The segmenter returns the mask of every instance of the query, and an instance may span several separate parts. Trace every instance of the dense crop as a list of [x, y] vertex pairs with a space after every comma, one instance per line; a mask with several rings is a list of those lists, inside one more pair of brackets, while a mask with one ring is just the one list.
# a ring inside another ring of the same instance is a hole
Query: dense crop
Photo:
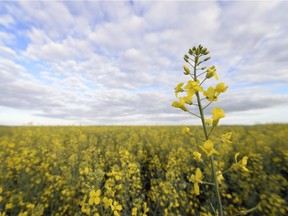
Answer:
[[[209, 215], [210, 209], [208, 200], [211, 192], [207, 189], [207, 185], [200, 185], [201, 193], [197, 197], [193, 189], [193, 183], [189, 180], [199, 164], [193, 157], [194, 147], [199, 141], [202, 131], [200, 127], [188, 127], [195, 137], [185, 136], [181, 127], [167, 127], [0, 127], [0, 215], [57, 215], [204, 215]], [[249, 158], [247, 168], [252, 172], [245, 172], [233, 171], [224, 173], [220, 186], [225, 215], [235, 215], [244, 209], [249, 209], [259, 204], [259, 210], [249, 215], [287, 215], [288, 187], [288, 143], [287, 139], [288, 125], [271, 124], [255, 126], [220, 126], [216, 128], [212, 138], [217, 140], [219, 135], [229, 131], [233, 132], [232, 143], [224, 145], [218, 150], [221, 155], [217, 161], [217, 166], [226, 171], [234, 162], [234, 152], [241, 152], [240, 157], [246, 154]]]

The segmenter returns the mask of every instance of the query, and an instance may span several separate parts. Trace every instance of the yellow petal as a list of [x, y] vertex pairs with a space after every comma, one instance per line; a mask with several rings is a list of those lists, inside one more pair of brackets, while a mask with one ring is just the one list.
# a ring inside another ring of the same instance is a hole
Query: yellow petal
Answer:
[[240, 153], [241, 152], [237, 152], [234, 157], [236, 163], [237, 163], [237, 159]]
[[225, 117], [225, 114], [223, 109], [219, 108], [218, 109], [217, 107], [213, 109], [212, 112], [212, 118], [215, 122], [216, 121], [220, 119]]
[[200, 193], [200, 189], [198, 183], [194, 183], [194, 191], [196, 195], [199, 195]]
[[202, 177], [202, 173], [199, 167], [198, 169], [197, 167], [195, 177], [196, 181], [202, 182], [201, 181]]

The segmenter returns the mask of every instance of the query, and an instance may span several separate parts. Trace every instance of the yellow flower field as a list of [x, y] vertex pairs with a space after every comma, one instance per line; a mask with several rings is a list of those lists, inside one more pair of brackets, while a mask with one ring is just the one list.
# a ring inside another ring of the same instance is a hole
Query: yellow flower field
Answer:
[[[225, 215], [234, 215], [256, 206], [258, 210], [253, 212], [249, 215], [288, 215], [287, 203], [288, 199], [288, 125], [274, 124], [252, 126], [218, 126], [215, 130], [213, 136], [213, 143], [207, 142], [202, 149], [198, 146], [202, 134], [201, 127], [191, 126], [187, 128], [179, 126], [91, 127], [0, 127], [0, 215], [134, 215], [198, 215], [202, 216], [210, 214], [209, 196], [212, 192], [207, 189], [208, 185], [202, 184], [202, 178], [210, 173], [209, 169], [197, 171], [197, 165], [209, 154], [221, 155], [217, 161], [217, 166], [224, 170], [218, 177]], [[225, 143], [218, 149], [217, 140]], [[230, 141], [229, 132], [234, 133]], [[193, 133], [194, 138], [186, 134]], [[219, 134], [225, 134], [221, 139]], [[224, 172], [231, 167], [230, 172]], [[198, 197], [196, 192], [200, 193]]]

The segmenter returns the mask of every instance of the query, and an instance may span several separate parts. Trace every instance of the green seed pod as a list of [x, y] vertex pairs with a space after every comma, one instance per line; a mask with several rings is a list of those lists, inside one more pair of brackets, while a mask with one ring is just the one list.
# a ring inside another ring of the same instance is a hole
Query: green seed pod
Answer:
[[207, 57], [202, 61], [207, 61], [212, 57]]

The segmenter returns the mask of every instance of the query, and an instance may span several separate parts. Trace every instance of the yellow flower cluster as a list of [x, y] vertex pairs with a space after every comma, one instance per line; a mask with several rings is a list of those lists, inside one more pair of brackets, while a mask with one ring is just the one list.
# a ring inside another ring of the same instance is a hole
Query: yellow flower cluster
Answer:
[[[194, 46], [184, 56], [184, 61], [190, 65], [184, 65], [184, 75], [189, 78], [186, 85], [181, 81], [174, 89], [177, 100], [172, 102], [172, 106], [180, 109], [198, 118], [202, 124], [203, 136], [199, 137], [197, 133], [192, 133], [188, 127], [184, 127], [184, 133], [196, 139], [196, 143], [191, 142], [191, 148], [195, 149], [190, 157], [199, 164], [196, 169], [195, 173], [190, 176], [189, 181], [193, 183], [194, 188], [194, 192], [197, 196], [201, 194], [200, 186], [203, 187], [207, 186], [206, 188], [206, 193], [210, 194], [212, 190], [212, 196], [215, 201], [213, 204], [210, 200], [211, 208], [215, 215], [224, 216], [224, 206], [222, 201], [223, 197], [220, 184], [222, 188], [226, 186], [225, 181], [225, 176], [232, 172], [239, 170], [241, 170], [247, 173], [253, 173], [247, 166], [249, 157], [245, 154], [239, 162], [238, 157], [240, 152], [236, 153], [234, 159], [235, 162], [228, 167], [225, 167], [225, 160], [221, 162], [221, 157], [225, 159], [225, 155], [220, 155], [219, 150], [231, 150], [232, 142], [231, 140], [232, 132], [221, 134], [220, 140], [211, 134], [218, 125], [220, 119], [224, 118], [225, 116], [224, 110], [218, 107], [214, 107], [212, 110], [212, 118], [206, 118], [206, 108], [218, 100], [218, 96], [226, 91], [228, 87], [225, 83], [222, 82], [217, 84], [216, 87], [211, 86], [207, 86], [205, 81], [213, 77], [217, 80], [219, 79], [215, 66], [208, 67], [202, 65], [211, 58], [207, 49], [200, 44], [198, 47]], [[244, 209], [232, 214], [247, 214], [257, 210], [259, 206], [258, 204], [248, 209]], [[201, 152], [204, 153], [204, 159], [203, 161]], [[277, 162], [281, 160], [278, 158], [273, 161]], [[231, 194], [226, 194], [230, 198]], [[208, 162], [205, 161], [207, 158]], [[236, 203], [238, 198], [236, 198]]]
[[[287, 125], [264, 125], [251, 127], [229, 126], [231, 133], [226, 133], [228, 127], [218, 127], [215, 133], [219, 138], [207, 143], [201, 141], [198, 151], [191, 147], [191, 143], [199, 143], [199, 137], [183, 136], [180, 127], [66, 127], [0, 127], [0, 215], [34, 216], [49, 215], [131, 215], [136, 216], [159, 215], [209, 215], [210, 207], [209, 198], [211, 194], [207, 189], [205, 182], [210, 172], [208, 168], [198, 169], [209, 154], [216, 155], [215, 150], [222, 156], [218, 158], [216, 165], [224, 172], [217, 174], [217, 179], [221, 186], [222, 201], [225, 206], [225, 214], [232, 215], [257, 205], [260, 200], [258, 215], [287, 215], [288, 211], [284, 193], [287, 186], [285, 175], [287, 169], [288, 159]], [[194, 134], [201, 134], [201, 127], [189, 127], [189, 133]], [[242, 153], [235, 160], [234, 151]], [[216, 143], [223, 143], [222, 148], [217, 148]], [[233, 142], [237, 145], [231, 145], [231, 134], [233, 134]], [[234, 166], [230, 173], [224, 171]], [[201, 200], [197, 196], [199, 191]], [[243, 171], [241, 176], [238, 170]], [[250, 172], [245, 172], [246, 167]], [[249, 159], [245, 159], [245, 154]]]

